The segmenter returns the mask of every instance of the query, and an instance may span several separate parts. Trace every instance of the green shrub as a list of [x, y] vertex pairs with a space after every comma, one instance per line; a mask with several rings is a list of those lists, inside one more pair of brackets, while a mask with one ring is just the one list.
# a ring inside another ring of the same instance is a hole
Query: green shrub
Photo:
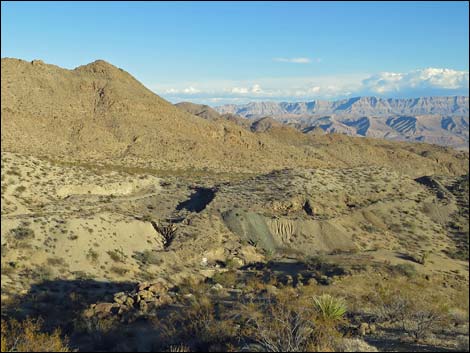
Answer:
[[16, 228], [12, 229], [11, 232], [16, 239], [21, 240], [31, 239], [34, 238], [34, 231], [28, 227], [22, 226], [21, 225]]
[[91, 248], [90, 247], [87, 253], [87, 257], [91, 262], [96, 263], [98, 261], [99, 255], [98, 253]]
[[124, 263], [126, 258], [126, 256], [123, 251], [122, 249], [113, 249], [115, 250], [111, 250], [107, 251], [107, 253], [113, 261], [117, 262], [121, 262]]
[[157, 265], [161, 264], [163, 260], [162, 260], [160, 255], [155, 251], [147, 250], [146, 250], [140, 254], [139, 258], [143, 263], [148, 264]]
[[341, 319], [345, 314], [347, 310], [346, 304], [343, 299], [339, 298], [335, 298], [327, 294], [322, 294], [324, 295], [314, 297], [313, 300], [314, 308], [321, 318], [327, 320], [336, 321]]
[[417, 273], [416, 270], [415, 266], [412, 264], [400, 264], [393, 266], [392, 269], [399, 274], [411, 278], [415, 277]]

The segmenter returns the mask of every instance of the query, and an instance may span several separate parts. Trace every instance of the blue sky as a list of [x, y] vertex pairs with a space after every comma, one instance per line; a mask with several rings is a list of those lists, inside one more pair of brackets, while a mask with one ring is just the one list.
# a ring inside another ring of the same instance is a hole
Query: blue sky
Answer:
[[264, 100], [302, 101], [316, 99], [335, 99], [361, 95], [372, 95], [388, 97], [410, 97], [428, 95], [468, 95], [469, 30], [468, 3], [464, 2], [184, 2], [19, 2], [3, 1], [1, 17], [1, 56], [29, 60], [38, 59], [70, 69], [98, 59], [103, 59], [128, 71], [152, 90], [173, 102], [186, 100], [214, 105]]

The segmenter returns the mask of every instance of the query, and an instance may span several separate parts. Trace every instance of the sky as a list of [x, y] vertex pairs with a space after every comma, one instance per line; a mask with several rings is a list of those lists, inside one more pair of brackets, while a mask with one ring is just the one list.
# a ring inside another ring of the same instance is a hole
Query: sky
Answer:
[[105, 60], [129, 72], [151, 90], [172, 102], [188, 101], [213, 105], [246, 103], [252, 101], [308, 101], [316, 99], [333, 100], [366, 95], [399, 98], [445, 95], [469, 95], [469, 6], [467, 2], [200, 2], [29, 2], [1, 1], [1, 56], [18, 58], [30, 61], [36, 59], [70, 69], [100, 59]]

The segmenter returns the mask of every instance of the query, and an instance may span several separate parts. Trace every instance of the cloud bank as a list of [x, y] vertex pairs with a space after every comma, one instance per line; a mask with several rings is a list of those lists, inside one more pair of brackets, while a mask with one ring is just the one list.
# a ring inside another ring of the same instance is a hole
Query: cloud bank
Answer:
[[308, 64], [312, 62], [313, 61], [309, 58], [304, 57], [294, 58], [285, 58], [279, 57], [281, 58], [274, 58], [273, 61], [280, 62], [292, 63], [301, 64]]
[[182, 83], [177, 86], [150, 86], [156, 93], [173, 102], [188, 100], [193, 102], [213, 105], [231, 103], [245, 103], [251, 101], [269, 100], [274, 101], [294, 101], [320, 99], [338, 99], [356, 96], [372, 95], [382, 97], [407, 97], [449, 95], [468, 95], [469, 85], [469, 72], [443, 68], [425, 68], [403, 73], [393, 72], [382, 72], [374, 74], [360, 74], [336, 76], [301, 77], [269, 78], [262, 78], [254, 80], [237, 81], [233, 80], [198, 83]]

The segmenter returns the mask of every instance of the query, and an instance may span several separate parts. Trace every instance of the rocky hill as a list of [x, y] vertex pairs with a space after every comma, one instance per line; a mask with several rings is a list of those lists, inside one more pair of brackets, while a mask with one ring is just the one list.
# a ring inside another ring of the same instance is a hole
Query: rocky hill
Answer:
[[2, 59], [1, 68], [2, 115], [1, 119], [2, 135], [2, 150], [16, 152], [50, 156], [61, 159], [116, 162], [122, 165], [146, 165], [158, 169], [203, 168], [239, 170], [266, 166], [277, 168], [299, 164], [323, 164], [300, 154], [292, 147], [279, 144], [268, 136], [254, 134], [226, 119], [218, 122], [213, 122], [185, 112], [151, 92], [125, 71], [101, 60], [69, 70], [38, 61], [28, 62], [16, 59]]
[[469, 97], [427, 97], [412, 99], [385, 99], [373, 97], [358, 97], [333, 102], [325, 101], [319, 101], [292, 103], [259, 102], [242, 105], [227, 105], [214, 108], [219, 112], [237, 114], [247, 118], [254, 119], [269, 116], [287, 124], [291, 124], [306, 133], [316, 127], [320, 127], [327, 132], [337, 132], [355, 136], [366, 136], [401, 141], [425, 142], [453, 147], [461, 149], [468, 149], [469, 135]]
[[[1, 150], [49, 158], [60, 162], [115, 165], [121, 168], [130, 167], [149, 168], [153, 170], [209, 170], [221, 172], [267, 172], [274, 169], [316, 167], [351, 167], [370, 164], [388, 166], [403, 172], [419, 176], [429, 172], [459, 175], [466, 172], [468, 155], [428, 145], [386, 144], [380, 140], [352, 139], [347, 137], [301, 133], [290, 127], [266, 121], [260, 122], [248, 128], [241, 119], [228, 115], [217, 118], [214, 111], [195, 105], [175, 106], [156, 95], [123, 70], [101, 60], [70, 70], [36, 61], [31, 62], [15, 59], [2, 59], [2, 89]], [[196, 114], [210, 114], [213, 118], [202, 118]]]

